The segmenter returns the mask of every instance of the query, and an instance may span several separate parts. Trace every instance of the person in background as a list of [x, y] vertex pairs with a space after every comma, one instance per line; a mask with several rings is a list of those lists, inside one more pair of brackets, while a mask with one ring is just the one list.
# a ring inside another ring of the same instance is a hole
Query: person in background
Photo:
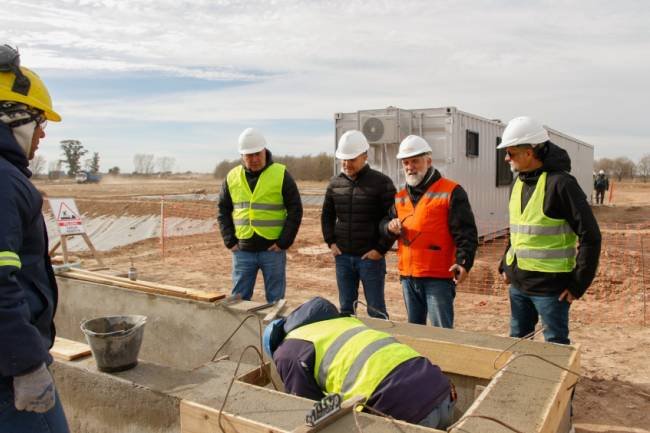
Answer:
[[398, 192], [395, 198], [395, 206], [381, 224], [382, 231], [398, 239], [398, 266], [409, 323], [425, 324], [428, 317], [432, 326], [453, 328], [456, 285], [464, 281], [472, 267], [478, 245], [478, 233], [467, 192], [457, 183], [443, 176], [432, 166], [432, 149], [422, 137], [410, 135], [401, 142], [397, 156], [403, 167], [406, 180], [406, 186]]
[[220, 231], [226, 247], [231, 250], [233, 258], [232, 265], [233, 295], [240, 295], [243, 300], [251, 300], [258, 271], [261, 269], [263, 275], [267, 302], [274, 302], [284, 297], [286, 288], [286, 250], [293, 244], [302, 220], [303, 210], [300, 195], [296, 184], [284, 165], [274, 162], [264, 136], [257, 129], [249, 128], [240, 134], [238, 149], [243, 163], [231, 170], [222, 185], [218, 203], [218, 219]]
[[596, 192], [596, 204], [601, 204], [602, 206], [604, 200], [605, 192], [609, 190], [609, 180], [605, 173], [605, 171], [601, 169], [595, 177], [594, 182], [594, 188]]
[[540, 316], [544, 327], [545, 341], [569, 345], [569, 312], [571, 304], [585, 293], [596, 275], [601, 247], [601, 233], [585, 194], [571, 173], [571, 161], [566, 151], [550, 141], [547, 131], [539, 122], [529, 116], [521, 116], [511, 120], [504, 131], [501, 144], [497, 148], [507, 149], [505, 159], [518, 174], [512, 190], [509, 204], [510, 236], [506, 252], [498, 269], [505, 282], [511, 284], [509, 289], [511, 312], [510, 333], [511, 337], [524, 337], [534, 332]]
[[341, 161], [341, 172], [331, 179], [327, 188], [321, 214], [321, 225], [324, 239], [335, 258], [336, 275], [341, 313], [354, 314], [354, 305], [358, 298], [359, 281], [362, 283], [370, 317], [388, 318], [384, 295], [386, 268], [385, 254], [391, 247], [394, 241], [392, 237], [382, 236], [379, 229], [379, 223], [387, 214], [393, 203], [396, 191], [391, 179], [368, 165], [368, 141], [361, 131], [353, 130], [344, 133], [340, 138], [335, 157]]

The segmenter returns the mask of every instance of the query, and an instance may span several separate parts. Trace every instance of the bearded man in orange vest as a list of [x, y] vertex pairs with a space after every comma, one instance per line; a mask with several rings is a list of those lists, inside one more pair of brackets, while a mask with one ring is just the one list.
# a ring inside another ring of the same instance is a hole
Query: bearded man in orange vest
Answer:
[[386, 234], [398, 238], [398, 266], [409, 323], [426, 324], [427, 316], [433, 326], [452, 328], [454, 317], [453, 303], [457, 285], [463, 281], [472, 267], [478, 244], [478, 235], [473, 213], [466, 192], [459, 184], [442, 176], [432, 165], [432, 149], [422, 137], [410, 135], [401, 142], [397, 158], [402, 164], [407, 184], [395, 195], [395, 206], [379, 227]]

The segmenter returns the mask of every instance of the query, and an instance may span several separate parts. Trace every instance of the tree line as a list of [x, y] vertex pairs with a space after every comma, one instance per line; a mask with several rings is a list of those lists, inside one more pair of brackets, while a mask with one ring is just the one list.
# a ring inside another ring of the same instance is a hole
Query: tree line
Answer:
[[[330, 179], [332, 177], [334, 168], [334, 158], [331, 154], [323, 153], [315, 155], [306, 155], [297, 157], [293, 156], [279, 156], [273, 155], [273, 160], [286, 166], [288, 171], [295, 180], [304, 180], [321, 181]], [[239, 158], [234, 160], [224, 160], [217, 164], [213, 173], [215, 178], [224, 179], [229, 171], [241, 163]]]
[[624, 178], [633, 178], [637, 176], [643, 179], [646, 183], [650, 177], [650, 153], [649, 153], [642, 156], [638, 162], [636, 163], [627, 157], [607, 158], [598, 159], [594, 161], [594, 171], [597, 172], [601, 170], [620, 181]]

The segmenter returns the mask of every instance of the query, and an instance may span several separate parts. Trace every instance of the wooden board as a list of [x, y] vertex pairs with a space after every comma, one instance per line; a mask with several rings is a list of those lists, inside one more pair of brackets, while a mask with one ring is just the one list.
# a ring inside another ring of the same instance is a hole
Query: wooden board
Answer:
[[[180, 413], [181, 433], [216, 433], [221, 431], [218, 422], [219, 410], [215, 408], [210, 407], [194, 402], [186, 400], [182, 400], [180, 404]], [[221, 418], [224, 429], [224, 433], [289, 433], [287, 431], [265, 424], [238, 416], [224, 411]]]
[[280, 313], [285, 306], [286, 304], [286, 300], [284, 299], [280, 299], [272, 308], [266, 315], [263, 320], [264, 323], [267, 323], [275, 319]]
[[225, 294], [221, 292], [186, 288], [140, 280], [133, 281], [126, 278], [118, 277], [113, 275], [77, 269], [70, 269], [69, 271], [63, 272], [60, 275], [70, 278], [110, 285], [118, 287], [130, 289], [147, 293], [160, 294], [188, 299], [198, 300], [208, 302], [213, 302], [217, 300], [225, 298]]
[[55, 359], [68, 361], [89, 356], [91, 355], [90, 347], [86, 344], [71, 340], [65, 339], [60, 337], [56, 337], [53, 347], [50, 349], [50, 353]]
[[[438, 365], [445, 372], [486, 379], [490, 379], [499, 368], [506, 364], [512, 355], [512, 352], [506, 352], [499, 356], [502, 352], [498, 350], [480, 347], [435, 340], [419, 338], [402, 335], [395, 335], [395, 338], [400, 342], [408, 345], [430, 360], [433, 363]], [[495, 360], [497, 360], [495, 369]]]

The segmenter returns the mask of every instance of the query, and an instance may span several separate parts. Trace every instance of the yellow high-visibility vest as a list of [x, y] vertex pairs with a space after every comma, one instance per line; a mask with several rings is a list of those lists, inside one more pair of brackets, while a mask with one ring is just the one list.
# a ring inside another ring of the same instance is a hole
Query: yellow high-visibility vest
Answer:
[[518, 178], [515, 183], [511, 194], [509, 206], [510, 222], [510, 238], [511, 246], [506, 255], [506, 263], [511, 266], [516, 255], [518, 267], [524, 270], [554, 273], [559, 272], [569, 272], [574, 269], [576, 262], [576, 249], [577, 237], [566, 220], [551, 218], [545, 215], [543, 211], [547, 173], [543, 172], [540, 177], [533, 193], [523, 212], [521, 210], [521, 199], [523, 182]]
[[421, 355], [409, 346], [400, 343], [389, 334], [369, 328], [356, 318], [346, 317], [312, 323], [298, 328], [288, 333], [285, 339], [300, 339], [314, 343], [315, 355], [314, 377], [324, 393], [341, 393], [344, 400], [354, 396], [362, 396], [368, 399], [380, 383], [395, 368], [402, 363]]
[[235, 227], [235, 234], [238, 239], [249, 239], [256, 233], [265, 239], [274, 240], [280, 238], [287, 214], [282, 194], [282, 188], [286, 166], [274, 162], [262, 172], [257, 181], [254, 191], [251, 191], [245, 175], [244, 167], [240, 165], [232, 169], [227, 176], [228, 189], [232, 199], [233, 205], [232, 217]]

